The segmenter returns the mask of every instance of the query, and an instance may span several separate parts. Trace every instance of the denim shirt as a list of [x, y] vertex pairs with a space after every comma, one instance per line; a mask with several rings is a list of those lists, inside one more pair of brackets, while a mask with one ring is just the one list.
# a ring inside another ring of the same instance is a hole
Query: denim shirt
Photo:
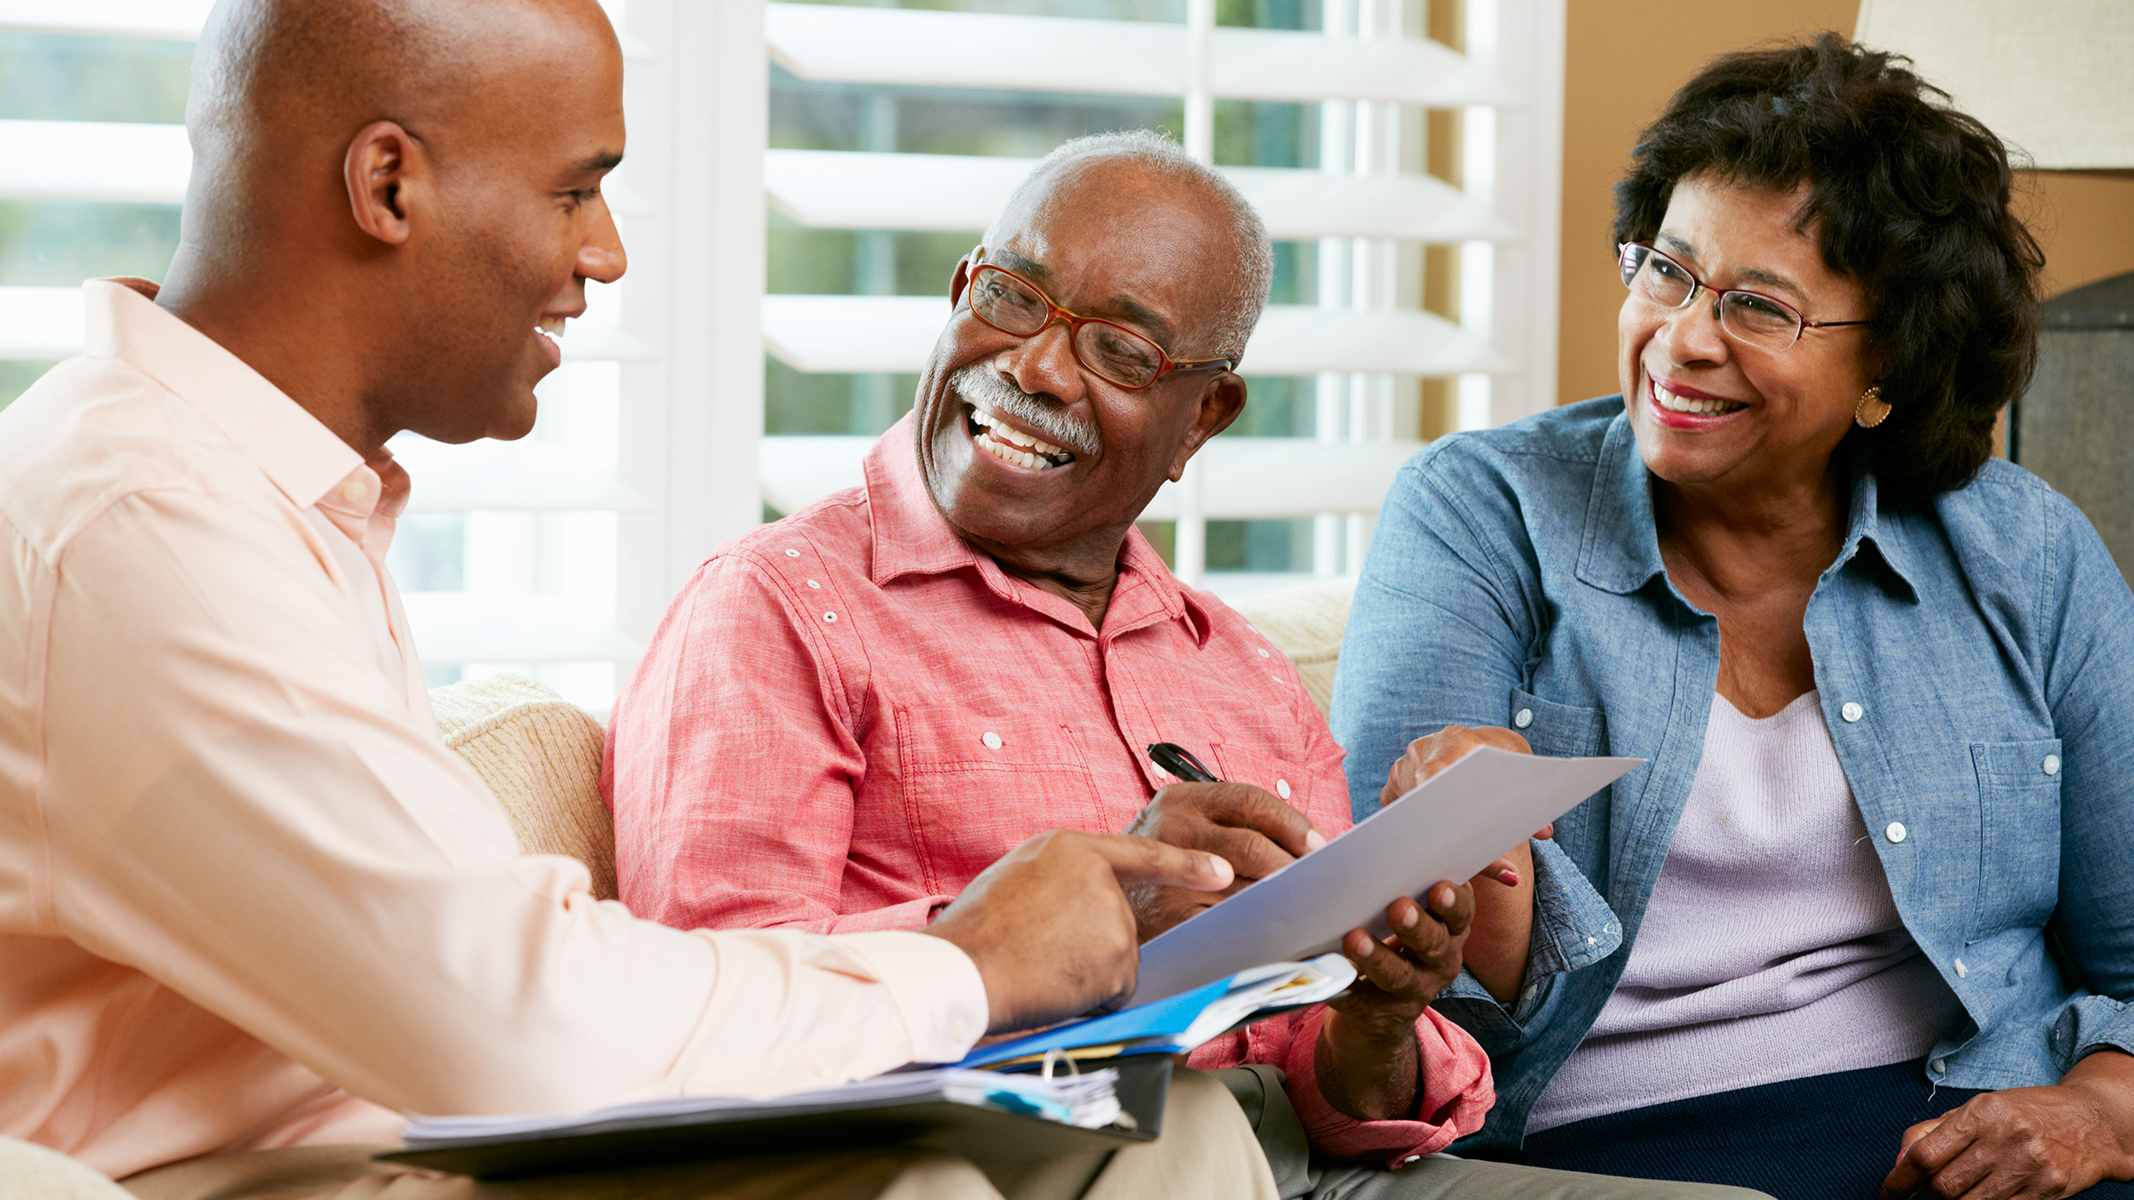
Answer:
[[[2086, 1052], [2134, 1045], [2134, 754], [2134, 599], [2087, 519], [2068, 501], [2018, 466], [1994, 459], [1970, 486], [1910, 506], [1879, 498], [1874, 475], [1854, 466], [1846, 537], [1808, 602], [1805, 627], [1825, 721], [1907, 929], [1961, 1001], [1968, 1019], [1933, 1047], [1926, 1073], [1938, 1085], [1987, 1090], [2054, 1083]], [[1658, 547], [1650, 481], [1616, 396], [1434, 443], [1403, 467], [1380, 514], [1347, 627], [1331, 708], [1359, 818], [1376, 808], [1380, 781], [1411, 739], [1449, 724], [1514, 727], [1542, 755], [1616, 754], [1649, 760], [1560, 820], [1543, 874], [1576, 865], [1620, 920], [1621, 946], [1587, 968], [1536, 974], [1509, 1012], [1465, 979], [1438, 1002], [1491, 1050], [1500, 1100], [1473, 1145], [1518, 1145], [1536, 1097], [1585, 1036], [1620, 977], [1698, 767], [1720, 654], [1718, 620], [1689, 603], [1667, 578]], [[1539, 913], [1536, 941], [1560, 942], [1560, 914]], [[1591, 907], [1576, 916], [1606, 934], [1607, 918]]]

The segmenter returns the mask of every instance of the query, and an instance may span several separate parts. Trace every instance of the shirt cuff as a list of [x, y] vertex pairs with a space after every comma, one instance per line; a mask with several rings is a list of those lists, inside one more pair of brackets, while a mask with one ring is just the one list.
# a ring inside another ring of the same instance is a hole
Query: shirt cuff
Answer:
[[2115, 1049], [2134, 1054], [2134, 1005], [2106, 996], [2092, 994], [2078, 997], [2067, 1004], [2054, 1022], [2049, 1037], [2049, 1043], [2056, 1065], [2063, 1075], [2083, 1057], [2098, 1050]]
[[1411, 1117], [1363, 1122], [1336, 1109], [1325, 1098], [1316, 1079], [1316, 1047], [1327, 1010], [1322, 1006], [1307, 1011], [1298, 1022], [1284, 1067], [1289, 1098], [1313, 1146], [1330, 1156], [1367, 1160], [1392, 1169], [1403, 1166], [1481, 1128], [1495, 1097], [1488, 1057], [1480, 1045], [1459, 1026], [1428, 1008], [1414, 1027], [1420, 1052], [1417, 1105]]
[[1621, 925], [1609, 905], [1553, 840], [1532, 839], [1535, 875], [1535, 914], [1524, 981], [1520, 993], [1511, 1006], [1502, 1005], [1465, 967], [1435, 1002], [1476, 1037], [1491, 1054], [1502, 1054], [1514, 1049], [1550, 999], [1556, 977], [1601, 961], [1622, 945]]
[[989, 1002], [981, 975], [973, 961], [955, 944], [943, 938], [917, 932], [868, 932], [838, 935], [836, 939], [867, 962], [889, 994], [906, 1027], [914, 1063], [952, 1063], [963, 1059], [986, 1033], [989, 1022]]

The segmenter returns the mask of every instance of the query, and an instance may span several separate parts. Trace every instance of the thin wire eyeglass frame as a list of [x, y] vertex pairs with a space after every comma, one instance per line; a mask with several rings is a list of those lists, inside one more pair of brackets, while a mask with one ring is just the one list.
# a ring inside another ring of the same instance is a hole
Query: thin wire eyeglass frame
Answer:
[[[966, 288], [966, 298], [973, 316], [989, 327], [1016, 337], [1034, 338], [1058, 321], [1065, 321], [1069, 328], [1069, 349], [1078, 365], [1107, 382], [1127, 391], [1141, 391], [1154, 386], [1168, 374], [1179, 371], [1216, 369], [1235, 370], [1237, 359], [1227, 356], [1196, 360], [1176, 360], [1148, 337], [1114, 321], [1079, 315], [1058, 305], [1038, 286], [1005, 267], [981, 263], [971, 267]], [[1157, 369], [1146, 381], [1138, 384], [1116, 378], [1085, 357], [1080, 343], [1082, 330], [1089, 326], [1100, 326], [1118, 333], [1153, 350], [1158, 362]], [[975, 299], [983, 276], [988, 273], [996, 273], [1014, 281], [1047, 306], [1045, 318], [1036, 328], [1026, 331], [1001, 325], [980, 311]]]
[[[1645, 243], [1626, 242], [1618, 244], [1618, 265], [1625, 287], [1656, 306], [1671, 311], [1681, 311], [1693, 304], [1699, 294], [1710, 292], [1713, 296], [1712, 316], [1723, 330], [1740, 342], [1776, 352], [1784, 352], [1796, 345], [1807, 329], [1870, 325], [1871, 319], [1836, 321], [1810, 321], [1790, 304], [1767, 294], [1743, 289], [1716, 289], [1707, 284], [1680, 261]], [[1780, 344], [1767, 335], [1736, 328], [1728, 319], [1727, 297], [1739, 295], [1768, 305], [1791, 317], [1793, 322], [1793, 335]], [[1670, 305], [1636, 282], [1651, 259], [1657, 259], [1673, 267], [1690, 281], [1690, 290], [1680, 301]]]

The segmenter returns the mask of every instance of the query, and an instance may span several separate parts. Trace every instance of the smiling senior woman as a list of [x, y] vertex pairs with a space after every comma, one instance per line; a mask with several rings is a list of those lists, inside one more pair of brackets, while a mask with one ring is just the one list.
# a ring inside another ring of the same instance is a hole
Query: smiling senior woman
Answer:
[[[1561, 820], [1540, 872], [1583, 871], [1619, 918], [1622, 947], [1589, 968], [1548, 978], [1503, 1007], [1467, 984], [1443, 1002], [1492, 1050], [1501, 1100], [1469, 1151], [1585, 1170], [1741, 1184], [1803, 1199], [1890, 1194], [2057, 1197], [2134, 1173], [2134, 618], [2134, 601], [2087, 520], [2044, 483], [1988, 453], [1995, 414], [2025, 386], [2033, 360], [2037, 246], [2009, 209], [2011, 173], [2001, 143], [1892, 58], [1827, 35], [1813, 45], [1737, 54], [1711, 63], [1643, 136], [1618, 196], [1622, 394], [1436, 443], [1404, 468], [1381, 514], [1348, 628], [1332, 710], [1361, 818], [1397, 759], [1413, 763], [1512, 727], [1542, 754], [1630, 754], [1650, 761]], [[2102, 1183], [2090, 1195], [2134, 1196], [2127, 1184]]]

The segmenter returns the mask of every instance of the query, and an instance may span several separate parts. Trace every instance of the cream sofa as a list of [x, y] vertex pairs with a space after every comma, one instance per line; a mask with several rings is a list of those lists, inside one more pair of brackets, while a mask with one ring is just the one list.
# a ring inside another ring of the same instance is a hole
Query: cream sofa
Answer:
[[[525, 853], [564, 854], [584, 862], [592, 874], [595, 894], [607, 900], [616, 896], [612, 823], [597, 786], [605, 734], [596, 720], [543, 685], [519, 676], [504, 675], [432, 689], [431, 697], [442, 739], [472, 766], [499, 799]], [[1322, 714], [1329, 706], [1334, 672], [1354, 582], [1336, 580], [1291, 587], [1234, 602], [1233, 606], [1291, 659]], [[62, 1155], [14, 1139], [0, 1138], [0, 1198], [7, 1200], [131, 1200], [130, 1195], [102, 1175]]]

